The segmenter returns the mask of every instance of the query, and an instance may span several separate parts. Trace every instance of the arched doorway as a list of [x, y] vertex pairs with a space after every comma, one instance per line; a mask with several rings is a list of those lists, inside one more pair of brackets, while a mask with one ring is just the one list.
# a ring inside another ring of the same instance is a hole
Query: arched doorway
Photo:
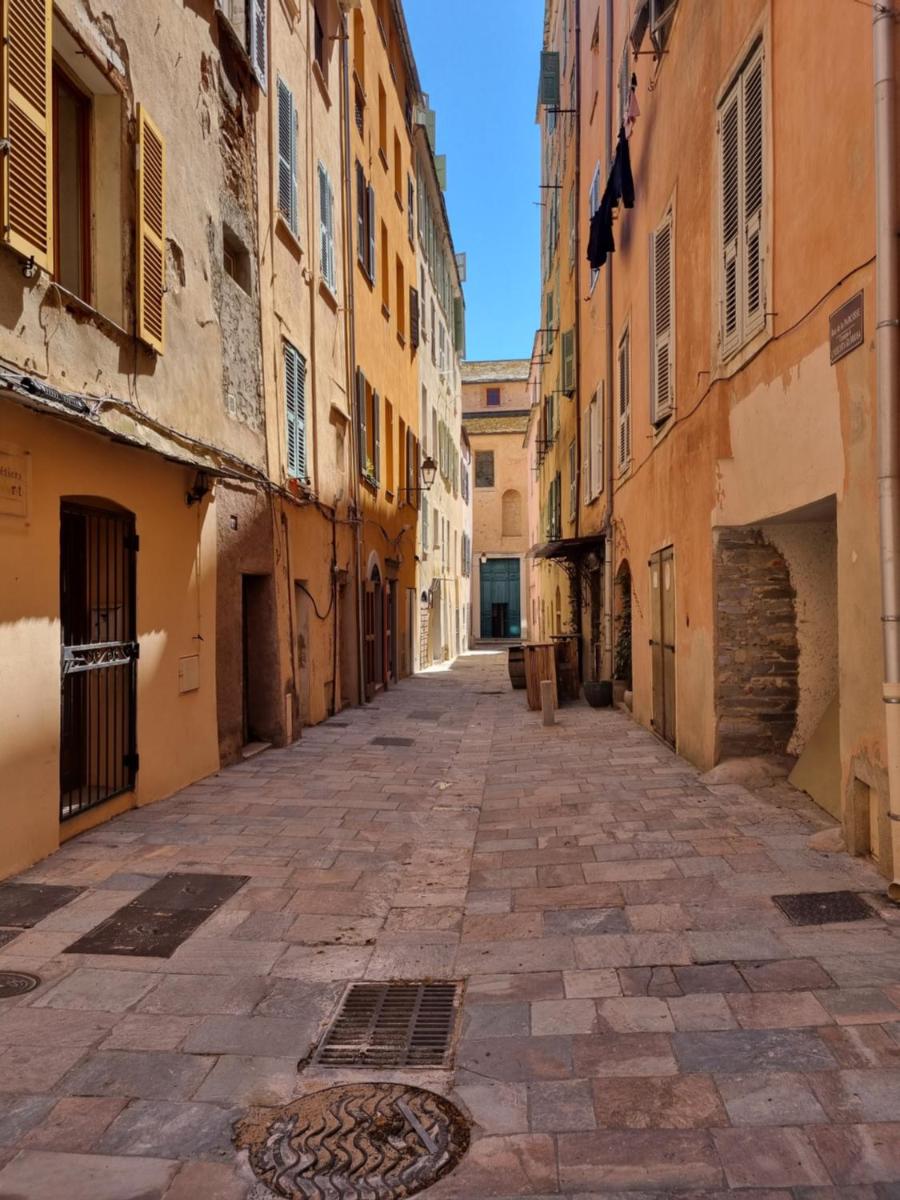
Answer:
[[615, 620], [613, 654], [613, 675], [615, 680], [624, 682], [630, 691], [632, 684], [632, 575], [628, 560], [623, 560], [616, 575]]

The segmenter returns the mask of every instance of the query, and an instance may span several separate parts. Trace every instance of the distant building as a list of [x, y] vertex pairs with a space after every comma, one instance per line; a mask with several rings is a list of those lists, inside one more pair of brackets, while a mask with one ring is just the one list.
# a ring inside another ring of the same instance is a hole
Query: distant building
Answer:
[[471, 633], [473, 640], [525, 640], [528, 636], [528, 565], [526, 557], [529, 546], [527, 514], [528, 494], [528, 466], [525, 442], [531, 404], [528, 360], [465, 362], [462, 369], [463, 387], [463, 419], [472, 454], [472, 494], [473, 500]]

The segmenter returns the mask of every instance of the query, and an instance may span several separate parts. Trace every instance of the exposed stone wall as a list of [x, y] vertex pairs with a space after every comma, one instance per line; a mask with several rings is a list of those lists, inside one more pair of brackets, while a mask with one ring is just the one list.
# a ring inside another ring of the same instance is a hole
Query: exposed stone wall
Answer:
[[794, 589], [784, 557], [756, 529], [726, 529], [718, 532], [716, 554], [717, 652], [716, 660], [717, 758], [785, 753], [793, 734], [797, 716], [799, 651], [797, 637]]

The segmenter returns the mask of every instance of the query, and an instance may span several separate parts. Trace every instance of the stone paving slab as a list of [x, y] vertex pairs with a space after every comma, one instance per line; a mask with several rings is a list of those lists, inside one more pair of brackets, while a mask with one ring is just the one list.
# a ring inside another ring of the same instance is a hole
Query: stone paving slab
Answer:
[[[810, 850], [808, 839], [832, 821], [785, 782], [759, 791], [735, 785], [704, 787], [696, 770], [621, 713], [566, 705], [548, 730], [508, 685], [501, 655], [477, 654], [412, 680], [304, 735], [294, 747], [268, 752], [78, 838], [14, 882], [72, 888], [71, 901], [0, 944], [0, 968], [34, 970], [45, 980], [33, 993], [0, 1003], [0, 1199], [5, 1200], [271, 1200], [230, 1144], [232, 1120], [254, 1105], [277, 1105], [361, 1074], [308, 1066], [308, 1057], [351, 980], [459, 977], [466, 985], [454, 1072], [368, 1071], [361, 1077], [415, 1083], [451, 1095], [473, 1122], [472, 1148], [456, 1170], [426, 1193], [437, 1200], [610, 1199], [651, 1200], [898, 1200], [900, 1196], [900, 911], [883, 901], [883, 882], [867, 862]], [[65, 954], [66, 947], [167, 874], [248, 876], [247, 882], [168, 959]], [[793, 928], [771, 898], [787, 892], [857, 890], [873, 905], [873, 917], [855, 924]], [[414, 737], [413, 748], [371, 745], [373, 737]]]

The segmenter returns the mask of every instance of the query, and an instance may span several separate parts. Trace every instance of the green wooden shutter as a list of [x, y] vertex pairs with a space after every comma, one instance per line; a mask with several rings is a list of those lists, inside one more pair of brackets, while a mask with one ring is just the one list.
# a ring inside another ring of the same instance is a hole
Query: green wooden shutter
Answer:
[[279, 76], [277, 85], [278, 105], [278, 207], [292, 231], [296, 233], [298, 227], [297, 204], [296, 143], [297, 139], [296, 120], [296, 112], [293, 93]]
[[541, 55], [540, 78], [540, 103], [551, 108], [560, 108], [560, 54], [555, 51], [543, 51]]
[[306, 360], [290, 343], [284, 343], [284, 350], [286, 434], [287, 446], [287, 469], [290, 476], [304, 481], [308, 479], [307, 433], [305, 396]]

